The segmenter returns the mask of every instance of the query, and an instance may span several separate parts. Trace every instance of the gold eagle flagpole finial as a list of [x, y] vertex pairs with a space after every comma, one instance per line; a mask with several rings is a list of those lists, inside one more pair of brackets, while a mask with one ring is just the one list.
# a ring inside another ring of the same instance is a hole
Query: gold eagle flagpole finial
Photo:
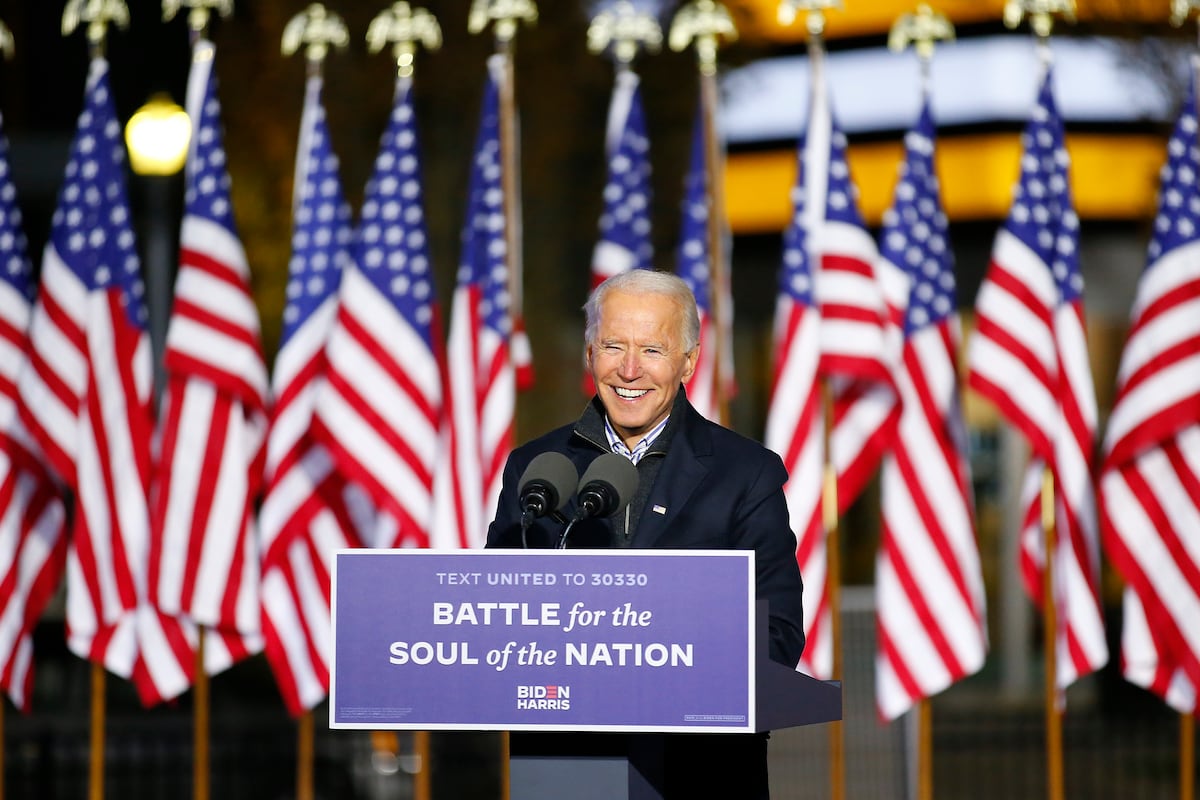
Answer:
[[669, 33], [669, 47], [679, 53], [694, 42], [700, 70], [704, 75], [712, 75], [716, 73], [717, 50], [721, 39], [732, 40], [737, 39], [737, 30], [725, 6], [713, 0], [697, 0], [682, 7], [674, 16]]
[[842, 0], [781, 0], [777, 12], [777, 19], [783, 26], [790, 26], [796, 19], [800, 11], [806, 11], [806, 26], [810, 37], [822, 37], [825, 27], [825, 12], [832, 8], [845, 9]]
[[611, 46], [613, 54], [618, 64], [629, 65], [641, 49], [651, 52], [657, 52], [661, 46], [662, 38], [661, 28], [655, 16], [648, 12], [638, 10], [630, 0], [620, 0], [612, 6], [602, 11], [592, 18], [587, 33], [588, 50], [598, 54]]
[[94, 53], [98, 55], [103, 55], [109, 23], [115, 24], [123, 30], [129, 27], [129, 12], [124, 0], [69, 0], [64, 9], [62, 21], [62, 34], [66, 36], [71, 34], [81, 22], [87, 22], [87, 39]]
[[378, 54], [388, 43], [392, 44], [399, 77], [411, 77], [414, 72], [416, 47], [418, 43], [430, 50], [438, 50], [442, 41], [441, 29], [434, 15], [422, 8], [411, 8], [409, 3], [401, 0], [376, 16], [369, 25], [366, 37], [369, 52]]
[[515, 35], [522, 20], [531, 25], [537, 22], [538, 14], [536, 4], [531, 0], [474, 0], [468, 16], [468, 31], [475, 35], [486, 29], [489, 23], [494, 23], [496, 40], [503, 44], [509, 42]]
[[1025, 17], [1029, 18], [1032, 30], [1043, 42], [1051, 35], [1056, 15], [1060, 15], [1067, 21], [1072, 23], [1076, 21], [1076, 9], [1075, 0], [1007, 0], [1003, 12], [1004, 24], [1011, 29], [1015, 29]]
[[15, 51], [15, 41], [12, 32], [4, 22], [0, 20], [0, 51], [6, 59], [11, 59]]
[[1186, 22], [1193, 9], [1200, 9], [1200, 0], [1171, 0], [1171, 7], [1169, 21], [1175, 27], [1180, 27]]
[[223, 18], [227, 18], [232, 15], [233, 7], [233, 0], [163, 0], [162, 5], [164, 22], [171, 20], [182, 7], [189, 7], [188, 22], [189, 29], [195, 37], [206, 37], [211, 14], [215, 11]]
[[928, 4], [920, 3], [915, 13], [906, 13], [899, 16], [889, 32], [888, 47], [894, 52], [902, 52], [911, 44], [918, 54], [921, 70], [922, 90], [928, 92], [929, 77], [931, 60], [938, 41], [953, 41], [955, 37], [954, 27], [947, 17], [932, 10]]
[[912, 44], [924, 63], [931, 59], [938, 41], [954, 41], [955, 31], [947, 17], [935, 11], [927, 4], [920, 3], [915, 13], [907, 13], [900, 15], [890, 30], [888, 41], [888, 48], [895, 52], [901, 52]]
[[1170, 18], [1170, 23], [1176, 27], [1182, 26], [1187, 20], [1193, 9], [1200, 9], [1200, 0], [1171, 0]]
[[281, 53], [285, 56], [293, 55], [304, 45], [305, 56], [311, 70], [319, 70], [331, 47], [346, 48], [349, 43], [349, 36], [347, 27], [339, 15], [328, 11], [321, 3], [311, 3], [306, 10], [294, 16], [286, 25], [282, 36]]

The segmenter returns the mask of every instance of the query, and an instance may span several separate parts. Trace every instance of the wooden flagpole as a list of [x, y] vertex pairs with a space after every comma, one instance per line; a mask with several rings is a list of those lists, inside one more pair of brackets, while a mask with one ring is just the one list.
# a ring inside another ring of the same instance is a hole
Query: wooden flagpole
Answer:
[[[110, 22], [123, 29], [129, 26], [129, 12], [124, 0], [107, 0], [103, 2], [95, 2], [88, 0], [69, 0], [64, 9], [62, 20], [62, 32], [65, 37], [70, 34], [83, 22], [88, 23], [86, 32], [91, 58], [104, 58], [107, 32]], [[106, 685], [105, 671], [102, 664], [91, 661], [91, 689], [88, 788], [88, 800], [103, 800], [105, 767]]]
[[[915, 14], [902, 14], [890, 29], [888, 45], [892, 51], [899, 52], [913, 44], [919, 58], [921, 73], [921, 95], [927, 98], [930, 93], [930, 67], [937, 40], [952, 40], [954, 36], [954, 27], [945, 16], [934, 12], [926, 3], [920, 3]], [[931, 704], [927, 697], [917, 702], [914, 711], [916, 716], [917, 776], [917, 800], [933, 800], [933, 756]]]
[[1194, 800], [1196, 766], [1195, 757], [1195, 720], [1193, 715], [1188, 713], [1180, 713], [1180, 800]]
[[[305, 11], [293, 16], [284, 29], [281, 42], [281, 55], [290, 57], [304, 47], [306, 62], [306, 73], [308, 77], [320, 77], [323, 72], [323, 63], [331, 48], [345, 49], [349, 43], [348, 29], [340, 16], [327, 10], [319, 3], [311, 3]], [[312, 710], [305, 710], [297, 720], [296, 800], [315, 800], [315, 720]]]
[[1048, 468], [1044, 473], [1041, 500], [1041, 514], [1044, 533], [1044, 561], [1042, 573], [1043, 612], [1044, 684], [1045, 722], [1046, 728], [1047, 794], [1048, 800], [1063, 800], [1062, 717], [1057, 686], [1057, 612], [1055, 600], [1054, 557], [1057, 541], [1055, 506], [1055, 488], [1052, 474]]
[[931, 703], [926, 697], [916, 703], [917, 726], [917, 800], [933, 800], [933, 767], [932, 722]]
[[297, 721], [297, 753], [296, 794], [297, 800], [315, 800], [314, 781], [314, 716], [312, 710], [306, 710]]
[[207, 800], [210, 796], [210, 685], [205, 663], [205, 651], [206, 629], [201, 625], [198, 629], [198, 638], [194, 662], [195, 676], [193, 690], [194, 707], [193, 712], [193, 800]]
[[106, 684], [104, 667], [94, 660], [91, 664], [91, 687], [88, 788], [88, 800], [103, 800], [104, 792], [105, 720], [106, 708], [105, 699]]
[[712, 386], [719, 420], [722, 425], [729, 425], [729, 399], [725, 390], [729, 377], [725, 373], [729, 361], [725, 333], [730, 322], [730, 311], [727, 307], [729, 277], [726, 273], [725, 237], [726, 217], [724, 190], [724, 159], [717, 124], [719, 101], [717, 81], [717, 51], [721, 42], [736, 39], [737, 31], [727, 9], [715, 0], [696, 0], [680, 9], [673, 18], [669, 39], [670, 47], [678, 52], [694, 44], [696, 50], [700, 92], [700, 109], [704, 137], [708, 208], [707, 223], [707, 240], [709, 256], [709, 306], [712, 316], [712, 326], [715, 332]]
[[[519, 185], [518, 173], [519, 169], [513, 56], [515, 36], [522, 22], [535, 24], [538, 14], [535, 0], [473, 0], [468, 19], [468, 32], [478, 35], [493, 25], [496, 48], [495, 53], [502, 59], [502, 78], [499, 83], [499, 129], [506, 253], [511, 302], [510, 309], [511, 318], [516, 324], [523, 319], [523, 291]], [[507, 800], [509, 793], [508, 765], [509, 761], [509, 734], [504, 731], [500, 737], [500, 754], [502, 759], [501, 798]], [[527, 347], [527, 342], [513, 341], [516, 347]], [[514, 331], [513, 336], [525, 335]]]

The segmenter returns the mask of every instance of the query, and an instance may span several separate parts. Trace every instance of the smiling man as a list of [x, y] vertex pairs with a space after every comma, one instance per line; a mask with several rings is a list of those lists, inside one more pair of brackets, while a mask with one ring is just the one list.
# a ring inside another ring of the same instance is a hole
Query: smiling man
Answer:
[[[598, 455], [611, 452], [627, 457], [638, 470], [637, 489], [628, 505], [608, 518], [585, 518], [571, 528], [568, 546], [598, 548], [739, 549], [756, 551], [756, 596], [769, 602], [770, 658], [794, 667], [803, 651], [802, 588], [783, 490], [788, 475], [779, 457], [758, 443], [705, 419], [690, 404], [682, 387], [694, 371], [699, 350], [699, 323], [695, 300], [687, 284], [671, 273], [638, 269], [614, 275], [595, 289], [586, 303], [585, 362], [597, 391], [576, 423], [556, 429], [514, 450], [506, 464], [502, 492], [488, 536], [488, 547], [522, 547], [519, 479], [533, 459], [544, 452], [564, 453], [582, 474]], [[766, 734], [650, 734], [654, 748], [663, 754], [663, 797], [768, 798]], [[525, 540], [530, 547], [554, 547], [564, 527], [561, 520], [545, 517], [533, 521]], [[630, 747], [646, 747], [647, 735], [631, 738]], [[570, 519], [576, 508], [573, 499], [562, 512]]]

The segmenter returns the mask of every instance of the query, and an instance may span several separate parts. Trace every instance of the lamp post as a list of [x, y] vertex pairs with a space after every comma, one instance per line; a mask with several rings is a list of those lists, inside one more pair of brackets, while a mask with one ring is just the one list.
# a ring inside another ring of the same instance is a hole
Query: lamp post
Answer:
[[178, 259], [178, 235], [180, 219], [178, 177], [186, 161], [191, 137], [191, 123], [185, 111], [165, 94], [152, 95], [126, 124], [125, 137], [140, 202], [139, 231], [142, 244], [150, 338], [154, 358], [155, 391], [156, 403], [163, 387], [163, 361], [166, 334], [173, 292], [173, 281]]

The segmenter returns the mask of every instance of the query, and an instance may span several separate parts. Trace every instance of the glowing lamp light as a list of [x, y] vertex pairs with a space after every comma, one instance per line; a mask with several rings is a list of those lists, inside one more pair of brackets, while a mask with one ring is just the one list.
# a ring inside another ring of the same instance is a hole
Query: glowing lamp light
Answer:
[[129, 120], [125, 129], [125, 137], [132, 168], [137, 174], [165, 176], [173, 175], [182, 169], [187, 157], [191, 133], [191, 123], [185, 111], [165, 94], [155, 94]]

